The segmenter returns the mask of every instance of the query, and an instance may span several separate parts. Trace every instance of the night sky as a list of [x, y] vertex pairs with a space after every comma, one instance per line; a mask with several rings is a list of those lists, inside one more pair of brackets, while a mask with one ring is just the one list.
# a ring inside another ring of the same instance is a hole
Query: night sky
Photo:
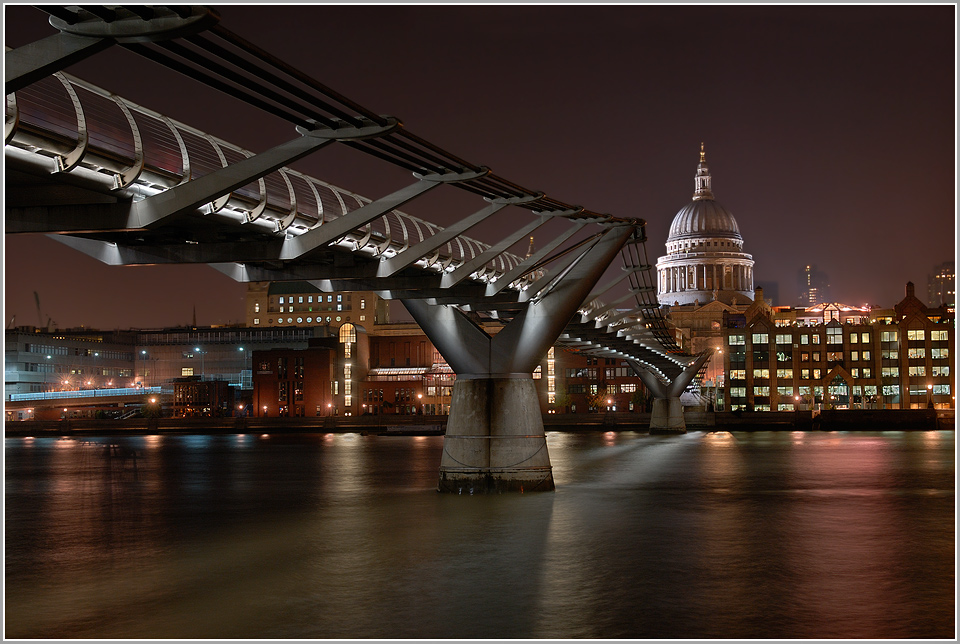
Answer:
[[[798, 271], [809, 262], [828, 275], [834, 301], [890, 307], [903, 297], [905, 282], [913, 281], [921, 298], [933, 266], [956, 257], [955, 6], [878, 5], [824, 6], [548, 6], [297, 6], [217, 5], [222, 25], [284, 59], [335, 90], [380, 113], [399, 117], [409, 131], [523, 186], [594, 211], [646, 219], [651, 258], [661, 256], [673, 215], [691, 200], [700, 145], [704, 141], [716, 199], [735, 215], [760, 284], [777, 284], [777, 304], [796, 304]], [[34, 291], [39, 293], [42, 311], [62, 327], [145, 328], [191, 324], [195, 306], [198, 325], [243, 322], [245, 288], [206, 266], [108, 267], [41, 236], [5, 236], [5, 322], [38, 324]], [[130, 100], [251, 150], [261, 151], [294, 137], [293, 127], [116, 47], [65, 70]], [[411, 181], [409, 174], [344, 147], [323, 150], [292, 167], [373, 199]], [[54, 32], [45, 14], [31, 7], [4, 5], [4, 43], [14, 48]], [[407, 203], [404, 211], [443, 225], [478, 208], [436, 199]], [[495, 243], [498, 231], [473, 231], [469, 235]]]

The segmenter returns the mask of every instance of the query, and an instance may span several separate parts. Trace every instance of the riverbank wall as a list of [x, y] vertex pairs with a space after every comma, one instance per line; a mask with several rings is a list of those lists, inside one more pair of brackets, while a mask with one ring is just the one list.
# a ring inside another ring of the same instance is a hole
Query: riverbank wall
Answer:
[[[52, 435], [177, 434], [294, 433], [358, 433], [382, 435], [443, 435], [446, 427], [447, 416], [368, 416], [351, 417], [273, 418], [147, 418], [119, 420], [69, 419], [57, 421], [9, 421], [5, 423], [5, 437]], [[718, 431], [832, 431], [955, 430], [954, 410], [917, 409], [913, 410], [843, 410], [768, 412], [708, 412], [687, 410], [684, 415], [688, 429]], [[583, 432], [608, 431], [648, 431], [650, 418], [648, 413], [610, 412], [591, 414], [548, 414], [543, 417], [545, 431]]]

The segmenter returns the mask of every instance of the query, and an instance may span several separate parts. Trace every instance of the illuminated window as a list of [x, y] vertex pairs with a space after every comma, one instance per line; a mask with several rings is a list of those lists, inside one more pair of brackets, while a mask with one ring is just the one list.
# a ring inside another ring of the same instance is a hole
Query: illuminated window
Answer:
[[260, 311], [260, 303], [258, 302], [257, 301], [254, 305], [254, 311], [255, 313], [259, 313]]
[[340, 343], [354, 343], [357, 341], [356, 332], [356, 327], [351, 324], [343, 324], [339, 330], [339, 339]]
[[555, 404], [556, 400], [555, 373], [555, 352], [553, 347], [550, 347], [547, 353], [547, 388], [548, 404]]
[[869, 332], [862, 332], [861, 335], [861, 342], [865, 344], [867, 344], [871, 342], [871, 337]]
[[945, 347], [939, 348], [936, 347], [931, 349], [931, 358], [938, 359], [944, 359], [949, 357], [949, 349]]
[[303, 296], [298, 296], [298, 303], [303, 303]]
[[753, 369], [753, 378], [769, 378], [770, 376], [768, 367], [763, 369]]
[[729, 345], [733, 346], [734, 345], [745, 345], [745, 335], [739, 334], [741, 335], [729, 335]]
[[285, 303], [285, 299], [282, 295], [279, 299], [279, 303], [282, 304], [284, 304]]
[[769, 335], [766, 333], [753, 333], [752, 336], [752, 344], [768, 344], [769, 340]]
[[360, 308], [361, 310], [365, 309], [365, 299], [361, 299], [360, 302]]
[[777, 369], [777, 375], [778, 379], [793, 379], [793, 369]]
[[181, 376], [192, 376], [194, 375], [194, 371], [193, 367], [182, 367], [181, 370]]
[[925, 340], [925, 331], [922, 329], [911, 329], [907, 331], [907, 340]]
[[255, 317], [253, 321], [254, 325], [259, 325], [260, 323], [260, 319]]
[[918, 366], [912, 366], [908, 367], [908, 376], [925, 376], [925, 366], [920, 365]]
[[532, 378], [535, 379], [541, 379], [542, 377], [542, 366], [538, 364], [532, 374]]
[[949, 339], [948, 335], [948, 331], [944, 330], [932, 330], [931, 333], [931, 340], [938, 341], [944, 341]]
[[881, 342], [894, 342], [898, 341], [898, 331], [881, 331]]
[[859, 341], [859, 334], [855, 332], [850, 334], [850, 338], [849, 339], [851, 344], [858, 343]]
[[908, 350], [908, 359], [914, 359], [925, 358], [925, 351], [924, 347], [909, 347]]

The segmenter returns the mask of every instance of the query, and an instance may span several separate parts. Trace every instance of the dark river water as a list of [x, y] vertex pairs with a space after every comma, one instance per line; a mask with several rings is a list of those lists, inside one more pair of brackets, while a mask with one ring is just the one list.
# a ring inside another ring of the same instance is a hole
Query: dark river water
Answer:
[[443, 437], [362, 436], [357, 434], [132, 436], [120, 438], [8, 438], [5, 442], [5, 637], [10, 638], [383, 638], [402, 639], [629, 638], [634, 639], [955, 638], [955, 432], [700, 432], [681, 435], [547, 433], [557, 492], [490, 497], [445, 495], [435, 492]]

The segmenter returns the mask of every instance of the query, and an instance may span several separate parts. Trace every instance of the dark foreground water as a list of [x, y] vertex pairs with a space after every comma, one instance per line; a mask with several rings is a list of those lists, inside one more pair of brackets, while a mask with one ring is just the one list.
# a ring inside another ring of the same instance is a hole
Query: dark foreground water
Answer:
[[[6, 638], [955, 638], [955, 432], [924, 432], [724, 432], [665, 437], [633, 433], [547, 434], [557, 485], [556, 493], [490, 497], [444, 496], [435, 491], [443, 438], [322, 435], [151, 436], [78, 440], [69, 437], [5, 440]], [[135, 450], [139, 459], [121, 458], [122, 447]]]

